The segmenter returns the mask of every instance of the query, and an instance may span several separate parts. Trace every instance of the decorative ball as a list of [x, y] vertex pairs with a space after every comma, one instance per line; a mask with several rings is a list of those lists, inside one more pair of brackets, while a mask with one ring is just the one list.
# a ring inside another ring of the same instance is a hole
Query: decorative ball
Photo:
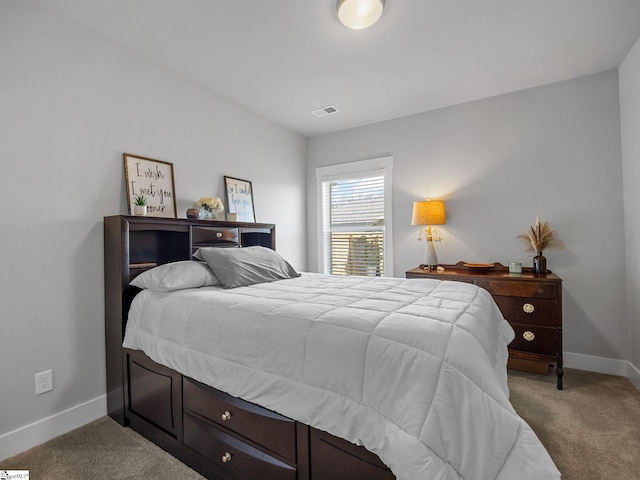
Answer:
[[200, 217], [200, 210], [196, 208], [190, 208], [186, 210], [186, 217], [190, 219], [199, 219]]

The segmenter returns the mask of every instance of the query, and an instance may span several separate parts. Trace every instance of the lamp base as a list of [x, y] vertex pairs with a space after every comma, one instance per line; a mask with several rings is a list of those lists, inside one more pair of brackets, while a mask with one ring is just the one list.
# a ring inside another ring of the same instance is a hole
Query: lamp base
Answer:
[[438, 265], [438, 261], [436, 253], [434, 244], [431, 238], [428, 238], [425, 253], [424, 260], [424, 264], [423, 268], [426, 270], [436, 270]]

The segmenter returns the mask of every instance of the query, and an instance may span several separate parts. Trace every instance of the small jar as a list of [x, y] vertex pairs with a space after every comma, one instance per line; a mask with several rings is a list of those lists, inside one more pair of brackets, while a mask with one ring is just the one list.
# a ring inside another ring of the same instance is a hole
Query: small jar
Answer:
[[200, 217], [200, 210], [197, 208], [188, 208], [186, 212], [186, 217], [190, 219], [199, 219]]
[[509, 265], [509, 273], [517, 274], [521, 274], [522, 272], [522, 263], [518, 262], [511, 262]]

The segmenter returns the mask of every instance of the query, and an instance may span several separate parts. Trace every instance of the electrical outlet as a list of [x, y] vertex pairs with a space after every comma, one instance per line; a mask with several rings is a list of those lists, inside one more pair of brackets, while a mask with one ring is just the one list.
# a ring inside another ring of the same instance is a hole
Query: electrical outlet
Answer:
[[53, 388], [53, 373], [51, 369], [46, 371], [35, 374], [35, 394], [39, 395], [52, 390]]

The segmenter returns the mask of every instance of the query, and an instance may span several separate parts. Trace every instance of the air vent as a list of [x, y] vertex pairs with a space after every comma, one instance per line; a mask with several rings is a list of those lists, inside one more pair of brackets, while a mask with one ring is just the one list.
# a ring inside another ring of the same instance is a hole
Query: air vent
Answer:
[[328, 106], [323, 108], [312, 111], [311, 113], [319, 118], [334, 114], [339, 112], [339, 111], [336, 107], [332, 106]]

